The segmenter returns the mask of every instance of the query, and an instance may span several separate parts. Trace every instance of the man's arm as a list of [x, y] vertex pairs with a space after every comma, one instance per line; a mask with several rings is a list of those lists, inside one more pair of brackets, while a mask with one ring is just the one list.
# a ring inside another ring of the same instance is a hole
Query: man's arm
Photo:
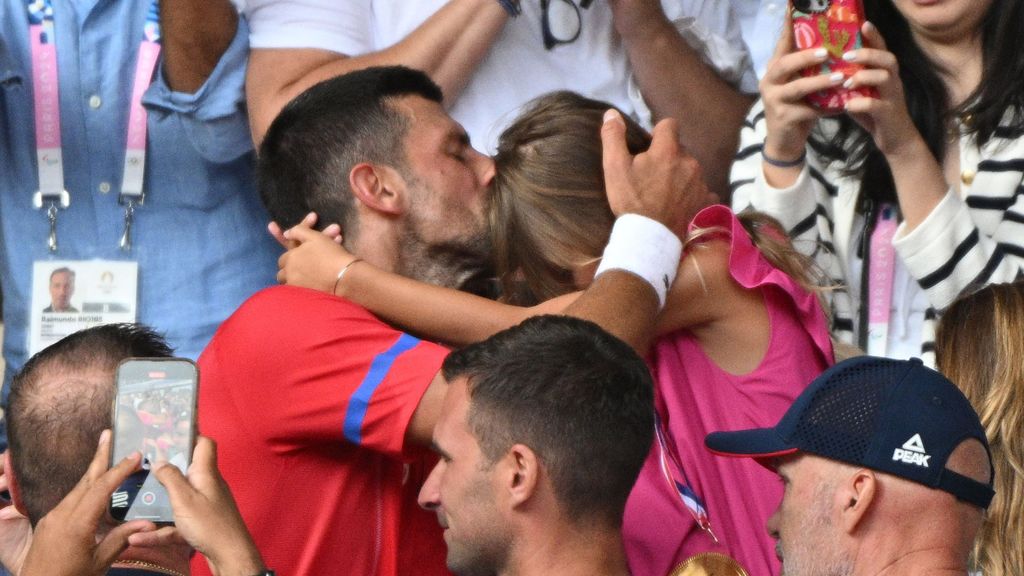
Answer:
[[681, 141], [702, 165], [709, 188], [728, 204], [728, 174], [736, 148], [740, 127], [754, 97], [743, 94], [720, 77], [683, 38], [666, 16], [659, 0], [607, 0], [612, 8], [616, 31], [621, 36], [638, 86], [655, 119], [674, 118], [679, 121]]
[[318, 82], [362, 68], [381, 65], [403, 65], [422, 70], [440, 85], [448, 103], [454, 101], [486, 54], [506, 22], [508, 15], [496, 0], [451, 0], [399, 43], [380, 51], [354, 56], [318, 49], [253, 49], [250, 58], [247, 80], [247, 95], [253, 139], [258, 146], [270, 124], [279, 112], [291, 99]]
[[229, 0], [162, 0], [159, 4], [164, 77], [172, 91], [187, 93], [195, 93], [209, 77], [237, 32], [238, 14]]
[[[595, 280], [580, 297], [567, 307], [563, 313], [592, 321], [632, 346], [641, 356], [645, 355], [654, 332], [655, 321], [671, 282], [676, 275], [682, 244], [670, 231], [685, 232], [687, 221], [694, 211], [692, 203], [701, 201], [706, 194], [700, 165], [680, 147], [677, 137], [678, 125], [672, 118], [658, 122], [652, 133], [652, 142], [647, 152], [631, 157], [625, 145], [625, 125], [618, 112], [608, 111], [601, 132], [606, 191], [612, 212], [620, 216], [615, 225]], [[629, 271], [611, 262], [612, 258], [620, 259], [625, 254], [632, 260], [646, 260], [648, 265], [633, 268]], [[647, 230], [620, 226], [627, 223], [623, 215], [639, 215], [645, 217], [638, 222], [634, 219], [629, 224], [641, 224]], [[643, 267], [649, 272], [665, 268], [651, 277], [642, 278], [632, 272]], [[646, 232], [642, 241], [636, 232]], [[650, 266], [660, 258], [661, 266]]]

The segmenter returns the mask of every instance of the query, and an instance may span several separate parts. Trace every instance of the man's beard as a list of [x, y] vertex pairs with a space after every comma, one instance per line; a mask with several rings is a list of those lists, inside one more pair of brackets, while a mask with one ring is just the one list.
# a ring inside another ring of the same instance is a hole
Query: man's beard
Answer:
[[493, 288], [495, 275], [491, 255], [491, 241], [485, 229], [432, 244], [423, 237], [420, 221], [411, 216], [401, 238], [396, 272], [403, 276], [434, 285], [462, 290], [490, 297]]
[[815, 490], [813, 508], [807, 511], [796, 534], [787, 535], [787, 549], [782, 549], [781, 540], [776, 543], [777, 551], [784, 561], [781, 576], [853, 576], [853, 563], [843, 555], [835, 538], [836, 532], [829, 516], [829, 502], [835, 487], [824, 483]]

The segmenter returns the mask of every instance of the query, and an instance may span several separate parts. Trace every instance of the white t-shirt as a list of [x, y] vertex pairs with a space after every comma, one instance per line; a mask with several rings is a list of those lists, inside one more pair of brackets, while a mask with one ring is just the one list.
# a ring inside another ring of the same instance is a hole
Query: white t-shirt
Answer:
[[766, 70], [767, 64], [773, 54], [782, 30], [788, 5], [788, 0], [734, 0], [732, 6], [739, 19], [742, 32], [751, 56], [758, 78], [762, 78]]
[[[614, 32], [611, 10], [604, 0], [597, 0], [586, 10], [581, 9], [581, 33], [574, 42], [546, 50], [543, 44], [540, 7], [538, 0], [522, 0], [522, 15], [509, 21], [454, 105], [449, 105], [453, 117], [464, 125], [477, 147], [492, 152], [499, 133], [514, 117], [519, 108], [531, 99], [551, 91], [567, 89], [617, 105], [650, 126], [650, 114], [631, 79], [631, 72], [624, 46]], [[397, 43], [445, 4], [446, 0], [238, 0], [251, 28], [250, 44], [254, 48], [319, 48], [353, 56], [378, 51]], [[748, 93], [756, 93], [757, 83], [738, 23], [726, 0], [662, 0], [666, 13], [691, 45], [696, 47], [724, 78]], [[680, 90], [700, 88], [680, 85]]]

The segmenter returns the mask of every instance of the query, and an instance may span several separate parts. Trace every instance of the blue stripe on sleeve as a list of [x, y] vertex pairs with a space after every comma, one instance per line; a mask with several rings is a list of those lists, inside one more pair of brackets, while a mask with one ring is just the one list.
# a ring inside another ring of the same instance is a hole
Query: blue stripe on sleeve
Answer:
[[370, 401], [375, 391], [388, 374], [395, 360], [403, 353], [413, 348], [420, 343], [419, 339], [403, 333], [400, 338], [388, 349], [375, 357], [366, 376], [349, 401], [344, 423], [344, 435], [346, 439], [356, 444], [361, 444], [362, 438], [361, 430]]

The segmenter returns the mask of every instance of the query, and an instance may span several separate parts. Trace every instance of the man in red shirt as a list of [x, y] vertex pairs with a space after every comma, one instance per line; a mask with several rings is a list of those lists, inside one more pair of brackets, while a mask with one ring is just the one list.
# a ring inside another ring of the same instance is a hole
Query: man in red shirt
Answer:
[[[393, 329], [357, 305], [326, 292], [283, 286], [266, 289], [250, 298], [223, 324], [200, 359], [200, 431], [218, 442], [222, 472], [267, 563], [281, 574], [421, 575], [446, 574], [444, 545], [434, 517], [416, 507], [416, 494], [435, 459], [427, 452], [446, 386], [438, 372], [448, 350]], [[323, 222], [341, 223], [349, 251], [379, 268], [440, 285], [458, 287], [481, 275], [489, 258], [485, 219], [486, 188], [495, 171], [491, 160], [472, 149], [464, 130], [443, 111], [440, 90], [424, 74], [403, 67], [365, 69], [318, 84], [290, 103], [272, 125], [260, 151], [260, 192], [274, 220], [292, 226], [313, 210]], [[623, 212], [639, 213], [629, 220], [674, 247], [638, 268], [629, 262], [611, 266], [566, 313], [588, 318], [641, 348], [663, 297], [662, 278], [674, 278], [681, 245], [669, 229], [655, 221], [677, 222], [695, 169], [675, 142], [672, 121], [656, 134], [647, 162], [630, 158], [624, 144], [624, 126], [620, 120], [605, 124], [609, 192]], [[620, 255], [636, 237], [620, 233]], [[192, 565], [195, 574], [209, 574], [202, 559]], [[629, 308], [628, 318], [615, 312]]]

